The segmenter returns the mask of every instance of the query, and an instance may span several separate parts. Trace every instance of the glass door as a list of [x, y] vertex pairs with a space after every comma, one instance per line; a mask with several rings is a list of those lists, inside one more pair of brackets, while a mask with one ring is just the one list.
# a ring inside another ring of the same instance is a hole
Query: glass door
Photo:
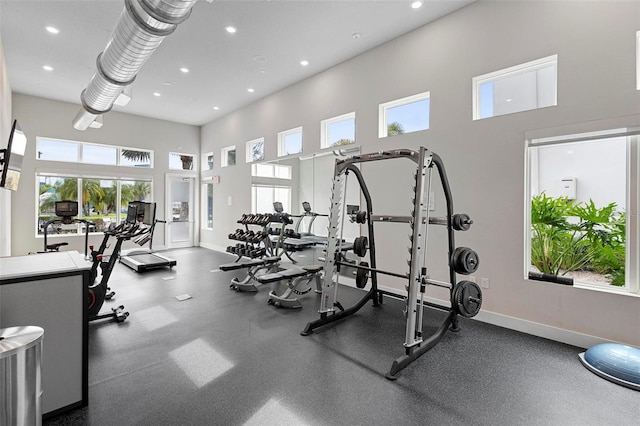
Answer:
[[194, 243], [194, 186], [195, 178], [191, 177], [177, 176], [167, 175], [167, 222], [168, 235], [167, 236], [168, 248], [192, 247]]

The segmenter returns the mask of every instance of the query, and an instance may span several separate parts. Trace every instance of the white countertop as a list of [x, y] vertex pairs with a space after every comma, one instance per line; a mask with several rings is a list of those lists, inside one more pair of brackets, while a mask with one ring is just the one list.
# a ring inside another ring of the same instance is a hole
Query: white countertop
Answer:
[[4, 280], [32, 276], [39, 276], [54, 273], [60, 273], [91, 269], [91, 263], [85, 260], [84, 256], [75, 251], [66, 251], [64, 252], [40, 253], [31, 255], [0, 258], [0, 280]]

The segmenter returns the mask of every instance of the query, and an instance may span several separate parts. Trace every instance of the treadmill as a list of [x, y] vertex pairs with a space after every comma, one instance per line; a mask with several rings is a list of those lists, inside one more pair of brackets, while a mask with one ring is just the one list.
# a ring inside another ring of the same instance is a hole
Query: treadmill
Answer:
[[130, 251], [120, 256], [120, 262], [124, 264], [137, 272], [143, 272], [152, 269], [167, 267], [171, 268], [177, 264], [176, 260], [154, 252], [152, 248], [153, 234], [157, 223], [165, 223], [165, 221], [155, 219], [156, 203], [137, 201], [128, 203], [136, 205], [137, 211], [137, 220], [147, 227], [147, 231], [132, 241], [142, 246], [149, 242], [149, 248], [140, 250], [136, 249]]

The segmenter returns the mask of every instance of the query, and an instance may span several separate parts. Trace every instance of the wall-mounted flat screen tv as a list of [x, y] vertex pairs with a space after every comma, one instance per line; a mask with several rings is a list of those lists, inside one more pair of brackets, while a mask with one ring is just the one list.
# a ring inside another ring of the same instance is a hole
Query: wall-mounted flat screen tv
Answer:
[[26, 136], [18, 124], [16, 119], [14, 120], [6, 149], [1, 150], [2, 158], [0, 162], [2, 168], [0, 182], [0, 187], [16, 191], [18, 188], [22, 165], [26, 148], [27, 140]]

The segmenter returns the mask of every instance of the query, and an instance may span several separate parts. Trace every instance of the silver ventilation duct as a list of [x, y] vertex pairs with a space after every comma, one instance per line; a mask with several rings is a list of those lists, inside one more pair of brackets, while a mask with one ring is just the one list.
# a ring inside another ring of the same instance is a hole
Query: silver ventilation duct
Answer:
[[97, 58], [97, 70], [86, 88], [81, 94], [82, 108], [73, 120], [73, 128], [84, 131], [101, 115], [109, 111], [124, 88], [133, 82], [138, 71], [157, 48], [165, 37], [173, 32], [177, 26], [189, 17], [191, 9], [197, 0], [125, 0], [125, 6], [105, 49]]

